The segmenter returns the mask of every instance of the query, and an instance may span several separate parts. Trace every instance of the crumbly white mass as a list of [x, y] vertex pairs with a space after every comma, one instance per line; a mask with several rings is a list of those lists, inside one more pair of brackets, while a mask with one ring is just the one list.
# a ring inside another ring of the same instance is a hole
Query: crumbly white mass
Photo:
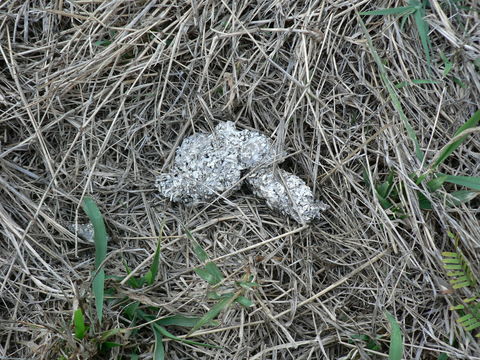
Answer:
[[156, 185], [162, 195], [172, 201], [193, 205], [209, 200], [220, 195], [226, 196], [241, 185], [241, 178], [247, 171], [251, 171], [245, 179], [255, 195], [265, 199], [269, 207], [293, 218], [300, 223], [306, 223], [319, 216], [320, 211], [327, 209], [326, 205], [314, 199], [312, 191], [300, 178], [283, 170], [274, 171], [272, 164], [277, 161], [285, 155], [283, 151], [278, 151], [270, 139], [257, 132], [248, 130], [238, 131], [232, 121], [218, 124], [212, 134], [196, 134], [185, 139], [177, 150], [172, 171], [157, 177]]

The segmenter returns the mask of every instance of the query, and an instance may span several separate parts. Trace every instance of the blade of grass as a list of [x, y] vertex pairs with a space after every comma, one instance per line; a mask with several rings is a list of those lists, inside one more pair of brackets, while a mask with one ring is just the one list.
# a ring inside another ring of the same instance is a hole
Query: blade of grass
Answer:
[[430, 167], [432, 169], [437, 168], [440, 164], [444, 162], [446, 158], [452, 154], [466, 139], [468, 134], [461, 136], [462, 133], [477, 126], [480, 121], [480, 110], [477, 110], [470, 119], [457, 130], [454, 135], [455, 137], [459, 137], [458, 140], [451, 142], [445, 146], [441, 151], [440, 149], [439, 155], [432, 163]]
[[217, 348], [221, 348], [218, 346], [194, 341], [181, 338], [176, 336], [172, 334], [167, 330], [163, 327], [155, 324], [156, 329], [165, 337], [180, 342], [192, 345], [196, 345], [204, 347]]
[[82, 340], [85, 336], [87, 329], [85, 325], [85, 321], [83, 313], [80, 307], [74, 313], [74, 323], [75, 337], [80, 340]]
[[158, 273], [159, 263], [159, 258], [161, 245], [161, 241], [159, 238], [157, 245], [157, 246], [152, 263], [150, 270], [145, 274], [143, 278], [145, 282], [149, 285], [152, 285], [156, 278]]
[[239, 295], [240, 294], [235, 294], [234, 296], [227, 298], [224, 299], [220, 301], [211, 308], [195, 325], [191, 330], [190, 333], [192, 333], [200, 328], [210, 322], [218, 316], [220, 312], [230, 305], [230, 304], [234, 302]]
[[93, 280], [92, 284], [96, 307], [97, 315], [99, 322], [103, 322], [102, 321], [104, 294], [104, 289], [105, 273], [101, 265], [106, 258], [107, 250], [107, 244], [108, 238], [103, 218], [99, 209], [93, 199], [89, 197], [85, 197], [83, 201], [83, 208], [90, 220], [93, 226], [94, 230], [95, 256], [95, 267], [96, 275]]
[[401, 360], [403, 355], [403, 338], [401, 330], [396, 320], [391, 313], [386, 310], [385, 315], [390, 324], [391, 328], [390, 346], [389, 351], [389, 360]]
[[167, 326], [171, 325], [185, 327], [192, 327], [201, 319], [198, 317], [188, 317], [180, 315], [174, 315], [169, 317], [168, 317], [158, 320], [156, 323], [163, 326]]
[[153, 360], [163, 360], [165, 359], [165, 355], [163, 342], [163, 338], [161, 333], [153, 323], [151, 326], [154, 333], [155, 339], [155, 344], [154, 349]]
[[430, 192], [434, 192], [441, 188], [442, 187], [444, 182], [445, 182], [446, 176], [438, 176], [434, 178], [426, 183], [426, 185], [428, 189]]
[[216, 285], [217, 283], [217, 281], [216, 281], [211, 273], [203, 268], [195, 268], [194, 271], [200, 278], [207, 282], [211, 285]]
[[248, 308], [249, 307], [253, 306], [253, 302], [249, 299], [243, 296], [239, 296], [235, 301], [244, 307]]
[[216, 264], [212, 262], [208, 262], [205, 266], [205, 270], [209, 272], [212, 275], [214, 283], [213, 285], [217, 284], [223, 280], [223, 275]]
[[431, 84], [435, 84], [438, 82], [434, 80], [424, 79], [413, 79], [409, 82], [410, 81], [403, 81], [395, 85], [396, 90], [397, 89], [400, 89], [406, 86], [414, 84], [416, 85]]
[[208, 260], [208, 255], [203, 249], [197, 242], [194, 238], [190, 231], [186, 229], [184, 229], [186, 236], [189, 240], [191, 240], [194, 246], [194, 252], [198, 259], [202, 262], [204, 262]]
[[451, 183], [459, 185], [475, 190], [480, 191], [480, 177], [467, 176], [463, 176], [445, 175], [446, 177], [445, 182]]
[[[176, 315], [168, 317], [155, 321], [154, 323], [159, 325], [166, 326], [172, 325], [173, 326], [191, 327], [195, 326], [201, 318], [197, 317], [187, 317], [179, 315]], [[134, 310], [136, 313], [129, 317], [137, 317], [147, 322], [155, 320], [155, 317], [146, 313], [141, 310], [137, 306]], [[212, 321], [207, 325], [218, 325], [217, 321]]]
[[377, 65], [382, 81], [387, 89], [393, 105], [397, 111], [404, 125], [408, 135], [410, 139], [414, 144], [415, 153], [418, 160], [423, 161], [424, 157], [424, 154], [420, 147], [419, 141], [413, 128], [409, 122], [404, 112], [399, 98], [396, 93], [393, 85], [389, 79], [385, 68], [380, 57], [377, 52], [374, 46], [371, 38], [362, 19], [358, 18], [365, 35], [369, 49]]
[[470, 201], [477, 197], [479, 194], [479, 192], [472, 191], [466, 190], [461, 190], [450, 193], [449, 195], [451, 195], [453, 199], [447, 199], [447, 205], [450, 206], [457, 206]]
[[411, 6], [402, 6], [404, 7], [389, 8], [385, 9], [373, 10], [372, 11], [360, 12], [360, 15], [391, 15], [400, 14], [404, 15], [408, 13], [411, 13], [415, 8]]
[[444, 63], [444, 65], [443, 76], [447, 76], [452, 69], [453, 67], [453, 63], [449, 61], [449, 60], [442, 51], [441, 53], [440, 51], [440, 56]]
[[428, 28], [428, 23], [424, 20], [425, 14], [425, 9], [423, 5], [416, 1], [414, 2], [419, 4], [416, 7], [417, 10], [413, 14], [415, 22], [420, 38], [428, 66], [430, 69], [431, 61], [430, 52], [431, 47], [430, 40], [428, 34], [429, 29]]

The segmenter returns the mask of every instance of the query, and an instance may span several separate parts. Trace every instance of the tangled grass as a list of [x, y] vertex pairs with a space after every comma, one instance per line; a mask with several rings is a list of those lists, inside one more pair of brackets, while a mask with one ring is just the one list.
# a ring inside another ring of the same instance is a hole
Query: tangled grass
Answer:
[[[104, 216], [111, 239], [104, 267], [107, 276], [125, 277], [125, 263], [138, 274], [147, 272], [164, 222], [157, 282], [138, 289], [106, 279], [118, 294], [139, 302], [144, 309], [155, 307], [157, 319], [174, 314], [202, 317], [212, 307], [207, 284], [193, 271], [200, 265], [184, 232], [187, 228], [227, 278], [236, 280], [246, 271], [260, 286], [249, 293], [253, 307], [229, 306], [218, 316], [218, 326], [206, 326], [189, 335], [173, 329], [174, 334], [221, 347], [209, 348], [165, 340], [165, 354], [168, 359], [365, 359], [388, 357], [390, 326], [384, 312], [391, 312], [402, 328], [405, 359], [480, 359], [480, 346], [474, 335], [457, 322], [459, 315], [448, 308], [468, 294], [450, 287], [440, 253], [456, 250], [449, 232], [458, 235], [458, 246], [478, 278], [480, 239], [478, 190], [469, 189], [469, 201], [451, 205], [448, 194], [467, 188], [448, 182], [434, 192], [411, 174], [421, 176], [459, 128], [480, 108], [480, 16], [477, 1], [430, 0], [421, 18], [428, 27], [422, 38], [417, 19], [409, 15], [403, 24], [400, 15], [359, 15], [366, 11], [407, 6], [405, 1], [285, 1], [35, 0], [6, 0], [0, 6], [0, 359], [78, 359], [101, 358], [93, 340], [102, 330], [123, 329], [111, 338], [117, 343], [103, 358], [149, 358], [153, 355], [154, 334], [145, 327], [133, 329], [119, 307], [104, 303], [102, 327], [97, 324], [91, 285], [95, 259], [93, 246], [75, 235], [67, 225], [89, 221], [80, 208], [85, 195], [93, 196]], [[331, 206], [321, 220], [304, 227], [275, 213], [246, 191], [192, 208], [162, 200], [153, 186], [156, 175], [167, 170], [182, 139], [196, 132], [210, 132], [219, 121], [234, 120], [238, 128], [260, 130], [291, 154], [284, 165], [307, 182], [318, 197]], [[480, 174], [480, 140], [475, 127], [465, 140], [437, 169], [443, 174], [472, 177]], [[91, 338], [75, 339], [72, 323], [74, 310], [85, 308], [85, 322], [91, 326]], [[387, 182], [391, 190], [380, 196], [374, 186]], [[425, 33], [430, 45], [429, 62], [425, 52]], [[417, 149], [426, 155], [422, 161], [416, 155]], [[421, 204], [427, 199], [430, 210]]]

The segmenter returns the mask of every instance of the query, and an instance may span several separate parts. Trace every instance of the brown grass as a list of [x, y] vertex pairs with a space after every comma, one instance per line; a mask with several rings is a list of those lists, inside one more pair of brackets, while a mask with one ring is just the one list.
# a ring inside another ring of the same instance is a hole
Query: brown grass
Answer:
[[[125, 275], [122, 258], [134, 269], [154, 252], [161, 222], [166, 221], [159, 280], [154, 286], [135, 291], [121, 285], [118, 290], [145, 304], [161, 307], [159, 317], [174, 313], [202, 316], [213, 304], [205, 297], [207, 286], [192, 270], [198, 263], [182, 230], [188, 228], [225, 273], [237, 279], [248, 270], [262, 286], [251, 294], [255, 306], [247, 310], [234, 305], [220, 315], [218, 328], [203, 328], [193, 338], [222, 346], [220, 350], [195, 347], [175, 342], [166, 342], [167, 359], [371, 359], [388, 357], [389, 326], [383, 314], [386, 309], [395, 315], [404, 331], [405, 359], [437, 359], [442, 352], [453, 358], [480, 359], [480, 343], [456, 323], [458, 315], [448, 309], [462, 293], [448, 294], [440, 252], [454, 249], [446, 231], [459, 234], [461, 247], [479, 275], [479, 201], [453, 208], [446, 207], [439, 196], [433, 198], [433, 211], [420, 210], [410, 173], [421, 171], [422, 164], [415, 158], [413, 146], [381, 80], [357, 17], [360, 11], [405, 5], [405, 1], [244, 1], [12, 0], [0, 3], [0, 328], [0, 359], [84, 359], [93, 357], [92, 343], [74, 341], [71, 328], [72, 312], [79, 302], [93, 309], [90, 285], [95, 249], [64, 228], [66, 223], [87, 220], [79, 205], [85, 195], [93, 195], [103, 211], [111, 236], [106, 274]], [[414, 25], [408, 21], [403, 31], [395, 17], [362, 17], [393, 83], [414, 79], [437, 79], [436, 84], [406, 86], [397, 92], [429, 161], [480, 105], [479, 69], [472, 62], [480, 57], [480, 21], [478, 9], [458, 8], [453, 1], [431, 0], [427, 15], [433, 47], [430, 73]], [[183, 137], [212, 129], [218, 121], [236, 120], [237, 127], [260, 130], [293, 155], [282, 165], [306, 180], [320, 198], [331, 206], [321, 220], [305, 227], [273, 212], [246, 191], [192, 209], [160, 199], [153, 185], [155, 176], [168, 168]], [[362, 177], [363, 168], [375, 182], [383, 180], [390, 169], [397, 173], [396, 181], [405, 189], [400, 199], [406, 218], [396, 218], [382, 207]], [[480, 140], [477, 133], [441, 166], [442, 173], [471, 176], [480, 174]], [[153, 336], [148, 327], [136, 334], [123, 334], [114, 339], [125, 345], [112, 351], [111, 358], [126, 358], [136, 346], [147, 359], [153, 351]], [[104, 328], [127, 327], [118, 308], [106, 307]], [[361, 341], [351, 342], [351, 334], [380, 336], [381, 352], [370, 351]], [[442, 75], [441, 51], [455, 64], [451, 73], [467, 86], [463, 88]], [[475, 0], [459, 2], [465, 6], [478, 6]], [[87, 321], [95, 321], [92, 310]]]

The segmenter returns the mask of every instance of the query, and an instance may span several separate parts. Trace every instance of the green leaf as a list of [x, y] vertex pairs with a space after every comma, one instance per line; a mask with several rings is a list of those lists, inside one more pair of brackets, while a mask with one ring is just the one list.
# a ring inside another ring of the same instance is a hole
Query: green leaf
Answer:
[[105, 47], [112, 44], [112, 41], [108, 40], [100, 40], [93, 43], [96, 46], [101, 46]]
[[467, 85], [459, 78], [454, 76], [455, 77], [452, 77], [453, 82], [460, 86], [460, 87], [465, 89], [466, 87], [467, 89]]
[[454, 135], [455, 136], [459, 135], [464, 131], [468, 129], [472, 128], [478, 125], [480, 121], [480, 110], [477, 110], [472, 116], [469, 120], [458, 129], [457, 130]]
[[200, 318], [198, 317], [188, 317], [180, 315], [174, 315], [158, 320], [156, 323], [163, 326], [169, 326], [169, 325], [185, 327], [193, 327], [198, 322]]
[[441, 188], [446, 179], [446, 176], [444, 175], [440, 176], [438, 176], [427, 182], [426, 185], [428, 189], [430, 192], [434, 192]]
[[[468, 137], [465, 135], [458, 140], [450, 144], [447, 144], [444, 148], [440, 150], [440, 154], [438, 158], [434, 162], [431, 166], [431, 168], [435, 168], [439, 165], [444, 162], [446, 158], [452, 154], [464, 141]], [[454, 136], [459, 136], [463, 131], [477, 126], [480, 120], [480, 109], [474, 113], [474, 115], [464, 124], [455, 132]]]
[[211, 285], [215, 285], [222, 281], [224, 277], [223, 276], [223, 275], [216, 264], [212, 262], [208, 262], [205, 266], [205, 270], [209, 272], [212, 275], [214, 283]]
[[94, 279], [92, 285], [95, 301], [97, 313], [97, 317], [100, 323], [102, 322], [103, 306], [104, 294], [104, 290], [105, 274], [103, 269], [97, 270], [97, 274]]
[[377, 65], [382, 81], [386, 87], [393, 105], [402, 121], [407, 132], [407, 134], [411, 141], [413, 142], [416, 156], [422, 162], [424, 158], [424, 154], [421, 149], [420, 144], [417, 137], [415, 132], [404, 112], [399, 98], [391, 81], [389, 80], [387, 72], [383, 63], [374, 46], [371, 38], [368, 33], [364, 23], [360, 18], [360, 23], [365, 34], [367, 41], [368, 46], [371, 53]]
[[420, 38], [426, 59], [428, 65], [430, 66], [431, 61], [430, 56], [430, 51], [431, 47], [430, 40], [428, 34], [429, 30], [428, 27], [428, 23], [424, 20], [425, 14], [425, 10], [423, 6], [419, 6], [414, 14], [414, 18], [416, 25]]
[[154, 257], [150, 270], [145, 274], [143, 278], [148, 285], [152, 285], [158, 273], [159, 263], [160, 247], [161, 243], [159, 239], [157, 246], [154, 256]]
[[212, 285], [215, 285], [216, 283], [216, 282], [212, 274], [208, 271], [203, 268], [195, 268], [194, 271], [197, 275], [205, 281]]
[[89, 197], [85, 197], [83, 201], [83, 208], [90, 220], [93, 226], [94, 230], [95, 254], [95, 267], [96, 275], [92, 284], [98, 319], [100, 323], [102, 322], [104, 291], [105, 274], [103, 268], [100, 267], [106, 257], [107, 251], [107, 244], [108, 238], [103, 218], [96, 204], [93, 199]]
[[74, 323], [75, 337], [80, 340], [81, 340], [85, 337], [87, 329], [85, 322], [84, 316], [82, 311], [79, 307], [74, 313]]
[[227, 298], [226, 298], [220, 301], [211, 308], [195, 325], [190, 332], [192, 333], [208, 323], [209, 323], [219, 315], [222, 310], [223, 310], [231, 304], [238, 296], [236, 296], [238, 295]]
[[197, 243], [192, 234], [189, 230], [185, 229], [184, 229], [186, 236], [189, 240], [191, 240], [194, 246], [194, 252], [199, 260], [202, 262], [204, 262], [208, 260], [208, 255], [198, 243]]
[[102, 342], [102, 343], [109, 339], [109, 338], [118, 334], [122, 332], [124, 330], [119, 328], [115, 328], [106, 331], [101, 334], [100, 338], [100, 342]]
[[401, 330], [399, 325], [393, 315], [386, 310], [385, 315], [390, 324], [391, 328], [390, 344], [389, 355], [389, 360], [401, 360], [403, 355], [403, 338]]
[[429, 199], [423, 194], [419, 191], [417, 191], [417, 196], [419, 201], [419, 205], [422, 210], [432, 210], [432, 205]]
[[444, 63], [444, 65], [443, 76], [447, 76], [452, 69], [453, 67], [453, 63], [449, 61], [449, 60], [442, 51], [441, 53], [440, 51], [440, 56]]
[[459, 185], [475, 190], [480, 191], [480, 177], [462, 176], [446, 175], [445, 183], [446, 182], [451, 183]]
[[375, 10], [363, 12], [360, 12], [360, 15], [391, 15], [400, 14], [404, 15], [410, 13], [415, 10], [415, 8], [411, 6], [405, 6], [403, 7], [391, 8]]
[[[132, 288], [137, 289], [141, 287], [143, 285], [144, 279], [139, 279], [133, 276], [128, 279], [128, 283]], [[124, 260], [124, 266], [127, 273], [128, 276], [131, 272], [131, 270], [126, 262]]]
[[165, 359], [165, 355], [163, 341], [162, 335], [160, 331], [159, 332], [158, 327], [153, 324], [151, 326], [155, 336], [155, 345], [154, 349], [153, 360], [163, 360]]
[[235, 301], [244, 307], [248, 308], [249, 307], [253, 306], [253, 302], [249, 299], [244, 296], [239, 296]]
[[140, 304], [138, 303], [140, 302], [136, 301], [128, 305], [123, 309], [123, 313], [131, 320], [133, 321], [135, 317]]
[[443, 354], [440, 354], [437, 360], [448, 360], [449, 358], [449, 356], [445, 353], [441, 353]]
[[205, 347], [216, 348], [220, 348], [219, 346], [215, 345], [208, 344], [180, 338], [172, 334], [163, 327], [158, 325], [154, 325], [156, 328], [164, 337], [169, 338], [173, 340], [192, 345], [196, 345]]
[[462, 204], [466, 203], [472, 200], [479, 195], [479, 192], [466, 190], [458, 190], [460, 191], [455, 191], [449, 194], [452, 197], [446, 200], [448, 201], [446, 202], [447, 206], [458, 206]]

